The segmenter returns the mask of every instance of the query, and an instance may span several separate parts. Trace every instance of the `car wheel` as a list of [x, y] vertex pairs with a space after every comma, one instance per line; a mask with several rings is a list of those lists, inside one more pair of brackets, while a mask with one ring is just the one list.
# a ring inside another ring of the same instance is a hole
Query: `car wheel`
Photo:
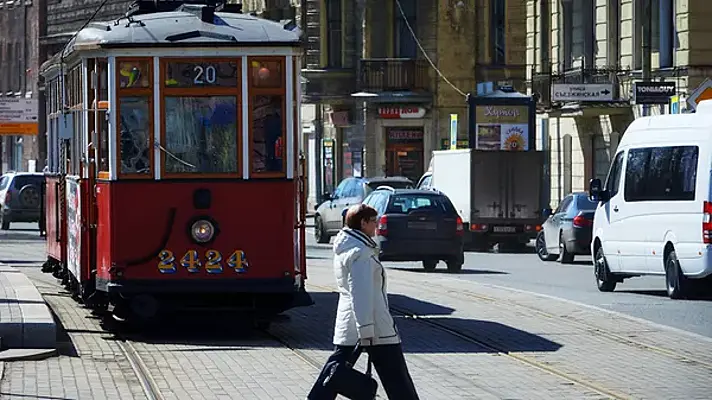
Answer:
[[599, 291], [604, 292], [610, 292], [614, 291], [617, 284], [617, 281], [610, 271], [605, 256], [604, 251], [602, 246], [599, 246], [596, 252], [594, 262], [594, 273]]
[[31, 209], [38, 209], [40, 206], [40, 200], [39, 191], [37, 187], [33, 185], [26, 185], [19, 191], [19, 198], [20, 202], [24, 208]]
[[328, 234], [321, 218], [318, 214], [315, 218], [315, 239], [317, 243], [324, 244], [328, 244], [330, 238]]
[[431, 272], [435, 270], [437, 266], [438, 262], [438, 260], [424, 260], [422, 263], [425, 270], [429, 272]]
[[555, 261], [560, 256], [556, 255], [552, 255], [548, 253], [547, 249], [544, 235], [544, 231], [540, 231], [537, 235], [535, 245], [536, 251], [539, 258], [543, 261]]
[[672, 299], [682, 299], [687, 296], [688, 288], [688, 282], [681, 270], [679, 264], [675, 251], [671, 251], [666, 258], [665, 266], [666, 286], [668, 296]]
[[563, 233], [561, 233], [559, 239], [559, 261], [563, 264], [569, 264], [573, 263], [574, 259], [574, 254], [569, 252], [566, 247], [563, 236]]
[[461, 271], [463, 266], [463, 262], [460, 258], [456, 260], [448, 260], [447, 263], [447, 269], [449, 273], [457, 273]]

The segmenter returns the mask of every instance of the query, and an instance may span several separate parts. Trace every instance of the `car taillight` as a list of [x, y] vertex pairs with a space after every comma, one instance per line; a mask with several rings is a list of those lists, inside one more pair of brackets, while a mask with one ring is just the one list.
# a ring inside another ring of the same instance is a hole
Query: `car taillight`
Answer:
[[458, 216], [456, 220], [456, 233], [459, 237], [460, 236], [464, 235], [464, 228], [462, 219]]
[[576, 227], [586, 227], [591, 226], [593, 225], [593, 221], [589, 219], [588, 219], [581, 215], [577, 215], [573, 220], [573, 225]]
[[703, 204], [703, 217], [702, 230], [703, 242], [706, 244], [712, 244], [712, 203], [705, 201]]
[[378, 222], [378, 224], [376, 234], [380, 236], [387, 236], [388, 231], [387, 230], [387, 217], [388, 216], [385, 215], [381, 216]]

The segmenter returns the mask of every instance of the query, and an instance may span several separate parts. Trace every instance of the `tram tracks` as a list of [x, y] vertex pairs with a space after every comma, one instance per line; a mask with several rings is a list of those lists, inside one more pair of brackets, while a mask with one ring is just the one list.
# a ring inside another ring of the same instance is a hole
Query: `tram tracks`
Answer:
[[[507, 303], [507, 308], [515, 307], [528, 312], [537, 314], [548, 319], [562, 321], [566, 324], [593, 333], [599, 337], [604, 337], [612, 341], [663, 355], [669, 358], [688, 364], [694, 364], [712, 371], [712, 362], [700, 359], [688, 353], [680, 355], [677, 351], [654, 345], [603, 329], [590, 323], [585, 322], [574, 318], [570, 316], [553, 314], [533, 306], [510, 300]], [[493, 304], [495, 303], [495, 299], [477, 294], [466, 290], [458, 290], [457, 293], [452, 293], [452, 288], [430, 282], [428, 289], [411, 283], [402, 281], [398, 283], [421, 291], [425, 290], [440, 295], [444, 294], [451, 298], [456, 299], [460, 296]], [[435, 292], [431, 288], [437, 288], [441, 290]]]
[[[607, 388], [597, 383], [577, 377], [546, 364], [525, 356], [508, 350], [497, 343], [493, 343], [466, 332], [461, 331], [435, 319], [421, 316], [416, 312], [405, 307], [391, 304], [390, 311], [398, 316], [413, 320], [428, 326], [434, 329], [451, 335], [467, 343], [473, 344], [485, 349], [492, 353], [509, 359], [532, 368], [534, 368], [574, 384], [612, 400], [629, 400], [631, 397], [612, 389]], [[310, 286], [331, 292], [335, 292], [333, 288], [311, 283]]]

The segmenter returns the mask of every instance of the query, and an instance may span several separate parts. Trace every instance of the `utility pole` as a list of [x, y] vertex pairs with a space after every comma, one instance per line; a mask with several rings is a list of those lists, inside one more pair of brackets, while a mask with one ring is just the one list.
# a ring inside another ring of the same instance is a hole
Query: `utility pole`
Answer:
[[[641, 0], [643, 4], [642, 5], [642, 53], [642, 81], [647, 82], [651, 80], [651, 60], [652, 28], [652, 11], [651, 13], [652, 0]], [[643, 105], [643, 116], [650, 116], [650, 105]]]

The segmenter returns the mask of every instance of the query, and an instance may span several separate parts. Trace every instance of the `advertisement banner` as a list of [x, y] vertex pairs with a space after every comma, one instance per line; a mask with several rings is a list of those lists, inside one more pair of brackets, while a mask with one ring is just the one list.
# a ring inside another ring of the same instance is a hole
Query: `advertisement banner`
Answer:
[[66, 184], [66, 198], [67, 220], [67, 267], [71, 274], [78, 280], [80, 279], [81, 261], [81, 212], [80, 187], [79, 182], [73, 179], [67, 179]]
[[511, 106], [497, 105], [476, 105], [475, 112], [476, 149], [487, 150], [529, 151], [529, 107], [522, 105]]

